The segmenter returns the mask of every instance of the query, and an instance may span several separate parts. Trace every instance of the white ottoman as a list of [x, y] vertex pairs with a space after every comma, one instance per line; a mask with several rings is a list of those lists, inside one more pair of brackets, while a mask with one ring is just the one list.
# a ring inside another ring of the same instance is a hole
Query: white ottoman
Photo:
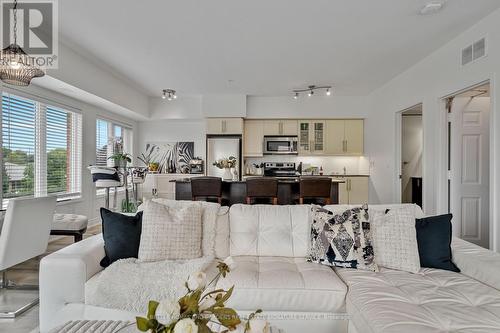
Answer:
[[88, 219], [85, 215], [69, 214], [54, 214], [54, 218], [51, 227], [51, 235], [60, 235], [73, 236], [75, 242], [81, 241], [85, 232], [87, 228], [88, 223]]

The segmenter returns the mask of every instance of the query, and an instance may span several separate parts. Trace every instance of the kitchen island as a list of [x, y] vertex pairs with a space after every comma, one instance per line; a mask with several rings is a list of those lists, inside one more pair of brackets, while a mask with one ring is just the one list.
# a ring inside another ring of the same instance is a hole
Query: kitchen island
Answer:
[[[297, 204], [299, 200], [300, 183], [298, 178], [278, 178], [278, 205], [288, 205]], [[230, 205], [241, 203], [242, 204], [246, 203], [246, 183], [244, 179], [243, 181], [222, 181], [222, 190], [223, 204]], [[172, 180], [175, 184], [175, 200], [192, 200], [190, 179], [186, 178], [187, 179], [180, 179]], [[345, 180], [337, 178], [332, 178], [331, 194], [330, 196], [332, 204], [338, 204], [339, 200], [339, 183], [345, 183]]]

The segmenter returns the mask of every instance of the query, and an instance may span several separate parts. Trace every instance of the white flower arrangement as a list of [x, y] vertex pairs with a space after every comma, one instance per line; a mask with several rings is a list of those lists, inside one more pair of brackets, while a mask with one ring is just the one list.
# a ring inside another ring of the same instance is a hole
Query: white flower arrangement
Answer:
[[137, 328], [141, 331], [155, 333], [214, 333], [211, 328], [214, 324], [226, 328], [221, 332], [248, 333], [269, 333], [270, 327], [267, 321], [259, 319], [255, 316], [263, 311], [258, 310], [253, 313], [244, 321], [239, 317], [235, 310], [225, 306], [226, 301], [231, 297], [234, 286], [227, 290], [215, 289], [218, 280], [225, 277], [235, 266], [234, 260], [230, 256], [217, 265], [219, 272], [207, 285], [207, 278], [205, 272], [197, 272], [190, 275], [185, 284], [187, 293], [178, 300], [149, 301], [147, 318], [136, 317]]

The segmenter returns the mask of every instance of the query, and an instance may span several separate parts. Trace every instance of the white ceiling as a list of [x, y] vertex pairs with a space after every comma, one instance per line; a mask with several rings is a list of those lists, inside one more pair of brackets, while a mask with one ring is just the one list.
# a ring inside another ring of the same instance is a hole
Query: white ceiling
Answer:
[[333, 84], [337, 95], [365, 95], [408, 68], [500, 6], [499, 0], [448, 0], [441, 12], [428, 16], [417, 15], [426, 0], [239, 0], [105, 0], [65, 0], [59, 2], [61, 39], [83, 54], [101, 63], [117, 75], [126, 78], [149, 96], [159, 96], [163, 88], [177, 89], [180, 94], [210, 94], [287, 95], [292, 89], [314, 84]]

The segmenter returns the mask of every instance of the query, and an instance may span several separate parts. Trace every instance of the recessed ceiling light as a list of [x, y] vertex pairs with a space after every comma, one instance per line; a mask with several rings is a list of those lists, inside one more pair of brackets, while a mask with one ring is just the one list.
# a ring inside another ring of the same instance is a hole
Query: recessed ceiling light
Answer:
[[444, 1], [431, 1], [433, 2], [429, 2], [420, 10], [420, 14], [423, 15], [428, 15], [436, 13], [441, 10], [444, 6]]

